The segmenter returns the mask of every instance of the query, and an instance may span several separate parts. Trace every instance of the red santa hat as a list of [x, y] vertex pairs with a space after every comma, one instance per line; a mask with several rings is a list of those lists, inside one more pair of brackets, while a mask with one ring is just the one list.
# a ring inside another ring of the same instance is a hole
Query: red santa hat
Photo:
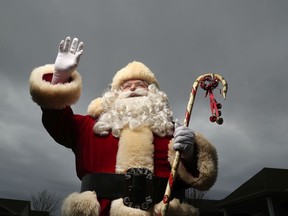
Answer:
[[[119, 89], [125, 81], [132, 80], [142, 80], [148, 83], [149, 84], [155, 84], [159, 89], [159, 85], [154, 74], [147, 66], [140, 62], [134, 61], [133, 61], [123, 68], [117, 72], [113, 78], [111, 85], [111, 89], [114, 90]], [[102, 98], [96, 98], [96, 99], [92, 101], [88, 107], [88, 114], [93, 117], [99, 116], [102, 112], [103, 111], [101, 105], [102, 102]]]

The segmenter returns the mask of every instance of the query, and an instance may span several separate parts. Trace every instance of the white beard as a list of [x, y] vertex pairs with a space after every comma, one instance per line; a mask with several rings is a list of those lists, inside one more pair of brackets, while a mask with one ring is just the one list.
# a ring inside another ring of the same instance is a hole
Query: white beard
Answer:
[[120, 137], [122, 129], [127, 126], [132, 130], [136, 129], [140, 126], [146, 126], [150, 128], [153, 132], [160, 136], [171, 135], [173, 134], [172, 112], [169, 106], [168, 101], [166, 94], [160, 91], [155, 87], [150, 87], [150, 90], [148, 92], [136, 93], [145, 96], [133, 97], [129, 97], [129, 94], [122, 95], [118, 92], [109, 92], [103, 95], [103, 103], [104, 113], [100, 116], [98, 121], [94, 126], [94, 133], [101, 135], [107, 135], [111, 131], [113, 136]]

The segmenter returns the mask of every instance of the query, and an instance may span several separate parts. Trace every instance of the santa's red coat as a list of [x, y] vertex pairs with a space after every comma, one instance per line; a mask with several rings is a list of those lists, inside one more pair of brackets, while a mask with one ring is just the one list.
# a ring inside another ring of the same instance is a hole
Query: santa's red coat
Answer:
[[[41, 106], [43, 113], [42, 121], [45, 127], [52, 137], [60, 144], [72, 149], [75, 155], [77, 174], [80, 180], [87, 174], [106, 172], [115, 173], [116, 158], [118, 151], [118, 138], [113, 137], [111, 134], [102, 137], [95, 134], [93, 130], [95, 119], [89, 115], [80, 115], [74, 114], [70, 106], [76, 102], [80, 96], [81, 92], [81, 76], [75, 71], [71, 76], [71, 82], [63, 85], [51, 85], [50, 82], [54, 68], [54, 65], [45, 65], [32, 71], [29, 81], [32, 98], [37, 104]], [[195, 139], [195, 155], [192, 169], [187, 170], [183, 164], [179, 163], [178, 173], [181, 180], [193, 187], [200, 190], [208, 190], [216, 181], [218, 167], [216, 150], [201, 134], [196, 134]], [[175, 153], [170, 145], [168, 148], [171, 137], [160, 137], [155, 134], [153, 138], [154, 152], [154, 175], [160, 177], [168, 178], [170, 171], [170, 164], [173, 160]], [[101, 215], [109, 215], [110, 206], [111, 200], [99, 199], [101, 207]]]
[[[102, 172], [115, 173], [116, 159], [118, 149], [118, 141], [119, 139], [111, 135], [111, 133], [107, 136], [101, 136], [94, 134], [93, 127], [96, 120], [89, 116], [77, 115], [73, 113], [72, 108], [68, 107], [62, 110], [56, 110], [42, 109], [43, 111], [42, 122], [48, 132], [55, 140], [57, 142], [62, 145], [72, 149], [75, 155], [76, 161], [76, 166], [77, 174], [80, 179], [87, 174], [92, 173], [104, 173]], [[168, 144], [172, 137], [160, 137], [154, 134], [154, 175], [160, 177], [168, 178], [170, 173], [170, 165], [168, 161]], [[106, 208], [107, 202], [100, 199], [99, 201], [101, 205], [102, 210]]]

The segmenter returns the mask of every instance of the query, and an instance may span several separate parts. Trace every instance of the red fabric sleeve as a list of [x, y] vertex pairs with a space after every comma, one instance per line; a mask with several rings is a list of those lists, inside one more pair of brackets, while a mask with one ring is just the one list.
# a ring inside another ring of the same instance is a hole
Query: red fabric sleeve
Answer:
[[56, 142], [68, 148], [75, 149], [76, 145], [75, 140], [76, 142], [76, 128], [74, 127], [73, 116], [73, 112], [71, 108], [67, 107], [66, 109], [60, 110], [56, 110], [42, 109], [43, 112], [42, 117], [42, 122], [45, 128], [50, 135]]

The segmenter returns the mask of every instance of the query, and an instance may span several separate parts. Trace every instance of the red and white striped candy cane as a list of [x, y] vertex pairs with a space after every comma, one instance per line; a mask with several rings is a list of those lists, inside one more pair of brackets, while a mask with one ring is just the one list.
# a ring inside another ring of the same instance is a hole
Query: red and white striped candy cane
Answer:
[[[212, 73], [206, 73], [208, 74], [201, 75], [197, 78], [193, 84], [188, 103], [186, 108], [185, 117], [183, 125], [188, 127], [195, 99], [199, 84], [203, 88], [208, 92], [208, 91], [212, 92], [218, 85], [219, 81], [221, 82], [223, 86], [222, 91], [223, 98], [226, 99], [226, 94], [228, 89], [228, 85], [226, 81], [223, 77], [218, 74]], [[179, 151], [176, 151], [175, 159], [174, 160], [171, 169], [171, 171], [163, 199], [163, 203], [164, 203], [160, 216], [165, 216], [168, 211], [169, 204], [177, 172], [180, 161], [180, 156], [181, 156]]]

